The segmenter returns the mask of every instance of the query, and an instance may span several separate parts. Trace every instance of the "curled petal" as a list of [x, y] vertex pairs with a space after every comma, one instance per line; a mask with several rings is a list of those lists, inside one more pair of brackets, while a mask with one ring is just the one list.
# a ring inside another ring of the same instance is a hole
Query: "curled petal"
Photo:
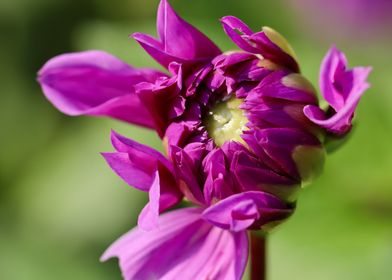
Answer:
[[53, 58], [46, 63], [38, 73], [38, 80], [46, 97], [56, 108], [66, 114], [74, 116], [81, 115], [108, 116], [128, 122], [152, 128], [154, 125], [149, 113], [141, 102], [135, 93], [134, 86], [141, 82], [150, 82], [154, 81], [159, 77], [166, 75], [156, 70], [148, 69], [135, 69], [113, 56], [101, 51], [87, 51], [85, 52], [73, 53], [61, 55]]
[[166, 0], [161, 0], [158, 10], [157, 19], [157, 31], [160, 39], [156, 39], [148, 35], [137, 33], [132, 35], [152, 57], [159, 63], [166, 67], [172, 62], [200, 61], [206, 59], [212, 58], [221, 53], [219, 49], [214, 43], [198, 30], [180, 17], [176, 13]]
[[226, 16], [221, 19], [222, 27], [223, 25], [224, 30], [230, 38], [236, 44], [242, 49], [248, 52], [253, 53], [258, 53], [259, 51], [257, 48], [251, 45], [248, 38], [254, 33], [246, 24], [239, 19], [233, 16]]
[[173, 171], [172, 164], [160, 153], [148, 147], [126, 138], [112, 131], [112, 142], [117, 151], [113, 153], [104, 153], [102, 154], [112, 169], [128, 184], [138, 189], [149, 193], [149, 202], [143, 210], [139, 218], [139, 225], [145, 229], [151, 229], [157, 226], [157, 221], [159, 213], [171, 207], [179, 202], [182, 198], [182, 194], [178, 187]]
[[110, 246], [101, 258], [102, 262], [113, 257], [119, 258], [119, 263], [124, 280], [138, 279], [140, 280], [157, 279], [173, 280], [179, 278], [183, 279], [240, 280], [244, 272], [248, 255], [248, 240], [246, 231], [236, 233], [224, 230], [213, 226], [202, 219], [200, 209], [186, 208], [162, 215], [159, 222], [160, 227], [152, 231], [145, 232], [137, 228], [127, 233]]
[[347, 69], [347, 60], [343, 52], [333, 46], [329, 51], [323, 61], [321, 66], [320, 77], [320, 83], [321, 93], [330, 106], [330, 110], [326, 113], [316, 106], [309, 105], [304, 108], [305, 115], [314, 123], [326, 129], [330, 133], [338, 135], [344, 135], [352, 128], [352, 120], [355, 110], [362, 95], [369, 86], [367, 78], [371, 71], [371, 67], [355, 67], [352, 69]]
[[249, 228], [259, 228], [269, 223], [278, 221], [287, 218], [294, 210], [281, 200], [273, 195], [264, 192], [250, 191], [234, 195], [222, 200], [206, 209], [203, 213], [203, 217], [208, 221], [219, 227], [236, 232], [242, 231]]
[[244, 23], [239, 19], [233, 16], [226, 16], [221, 19], [223, 27], [228, 36], [242, 49], [250, 53], [259, 54], [264, 58], [270, 60], [295, 72], [299, 72], [299, 68], [294, 51], [283, 36], [271, 28], [265, 27], [259, 32], [255, 33]]

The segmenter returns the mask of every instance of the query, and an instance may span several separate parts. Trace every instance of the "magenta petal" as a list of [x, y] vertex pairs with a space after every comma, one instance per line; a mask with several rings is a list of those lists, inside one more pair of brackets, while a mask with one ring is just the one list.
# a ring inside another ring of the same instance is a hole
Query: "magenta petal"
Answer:
[[182, 199], [182, 194], [177, 184], [173, 171], [173, 165], [162, 154], [148, 147], [126, 138], [112, 131], [112, 142], [117, 151], [113, 153], [104, 153], [102, 154], [112, 169], [128, 184], [136, 188], [149, 193], [149, 202], [143, 210], [139, 218], [139, 223], [144, 229], [149, 230], [157, 225], [158, 214], [176, 204]]
[[[267, 162], [271, 160], [280, 167], [280, 173], [286, 174], [295, 179], [300, 181], [300, 176], [297, 169], [297, 165], [293, 158], [293, 154], [297, 146], [317, 147], [321, 148], [321, 144], [317, 138], [310, 134], [295, 129], [283, 128], [268, 128], [266, 129], [258, 130], [245, 136], [244, 138], [255, 153], [265, 161], [264, 152], [269, 158]], [[259, 150], [262, 149], [264, 153]]]
[[333, 46], [327, 54], [322, 63], [320, 74], [320, 86], [322, 94], [333, 110], [333, 112], [326, 114], [315, 106], [305, 106], [304, 111], [305, 115], [313, 122], [328, 130], [330, 133], [341, 135], [347, 133], [350, 129], [352, 125], [352, 120], [355, 110], [362, 95], [369, 86], [367, 82], [367, 77], [371, 71], [371, 67], [355, 67], [352, 69], [347, 69], [347, 60], [343, 52]]
[[159, 219], [159, 228], [146, 232], [136, 228], [127, 233], [108, 248], [101, 258], [102, 262], [113, 257], [119, 258], [119, 263], [124, 279], [128, 280], [135, 279], [141, 280], [156, 279], [175, 280], [181, 275], [181, 279], [240, 280], [245, 270], [248, 254], [248, 241], [246, 231], [234, 233], [213, 226], [201, 219], [201, 210], [192, 208], [185, 208], [162, 215]]
[[159, 214], [170, 208], [175, 205], [181, 201], [183, 195], [173, 180], [164, 177], [171, 176], [173, 174], [165, 174], [159, 167], [154, 175], [152, 183], [149, 190], [149, 201], [143, 209], [140, 214], [138, 220], [138, 224], [141, 229], [148, 231], [152, 230], [159, 226]]
[[[263, 158], [259, 159], [255, 158], [246, 152], [239, 152], [234, 155], [231, 165], [231, 168], [239, 184], [243, 190], [248, 190], [269, 189], [270, 186], [284, 186], [284, 188], [296, 185], [299, 181], [294, 180], [290, 177], [282, 175], [273, 170], [264, 164], [269, 163], [269, 158]], [[257, 153], [261, 156], [263, 154]]]
[[175, 167], [176, 173], [181, 182], [180, 187], [185, 196], [189, 200], [196, 204], [204, 205], [205, 201], [203, 194], [198, 170], [200, 169], [202, 152], [201, 149], [197, 158], [193, 157], [198, 153], [187, 153], [190, 152], [175, 146], [170, 146], [171, 154], [171, 158]]
[[149, 192], [149, 202], [143, 209], [139, 216], [138, 220], [138, 224], [142, 229], [147, 230], [151, 230], [158, 227], [159, 212], [160, 205], [159, 200], [160, 202], [160, 184], [159, 171], [155, 171], [154, 179], [151, 185]]
[[181, 18], [176, 13], [166, 0], [161, 0], [158, 10], [157, 19], [157, 31], [159, 36], [159, 40], [148, 35], [137, 33], [133, 35], [134, 37], [142, 46], [154, 59], [165, 67], [168, 67], [169, 63], [174, 61], [178, 62], [191, 61], [197, 61], [212, 58], [221, 53], [218, 47], [208, 38], [202, 33], [194, 27]]
[[143, 48], [146, 52], [160, 64], [165, 67], [168, 68], [169, 64], [174, 61], [179, 62], [183, 62], [183, 60], [170, 54], [165, 51], [163, 44], [156, 39], [151, 36], [147, 34], [140, 33], [136, 33], [132, 34], [132, 36]]
[[173, 168], [169, 161], [159, 152], [147, 146], [143, 145], [116, 133], [113, 130], [111, 136], [112, 143], [117, 151], [113, 153], [102, 153], [102, 154], [112, 169], [128, 184], [143, 191], [148, 191], [153, 181], [154, 175], [158, 168], [158, 163], [166, 167], [166, 172], [171, 174]]
[[158, 77], [166, 75], [158, 71], [149, 69], [135, 69], [113, 56], [101, 51], [88, 51], [84, 52], [65, 54], [53, 58], [46, 63], [39, 72], [38, 79], [45, 95], [52, 103], [55, 107], [64, 113], [72, 116], [81, 115], [108, 116], [128, 122], [152, 128], [154, 127], [152, 120], [148, 112], [137, 96], [134, 91], [134, 87], [137, 83], [149, 81], [150, 82], [155, 81]]
[[[232, 172], [228, 168], [230, 161], [226, 159], [223, 149], [217, 148], [212, 151], [204, 158], [203, 163], [203, 167], [205, 180], [203, 190], [204, 196], [207, 204], [211, 204], [213, 201], [220, 200], [227, 197], [231, 195], [235, 192], [234, 188]], [[226, 142], [225, 148], [230, 145], [230, 142]]]
[[173, 171], [173, 167], [169, 160], [162, 154], [156, 150], [148, 146], [139, 143], [131, 139], [125, 137], [119, 134], [114, 131], [111, 131], [111, 141], [113, 146], [118, 152], [122, 152], [130, 154], [135, 157], [136, 161], [139, 157], [140, 160], [144, 158], [145, 160], [147, 157], [147, 162], [141, 162], [143, 161], [137, 162], [141, 164], [154, 161], [158, 161], [162, 164], [172, 173]]
[[290, 215], [292, 211], [282, 200], [268, 193], [255, 191], [251, 191], [233, 195], [223, 200], [222, 200], [206, 209], [203, 213], [203, 217], [208, 221], [219, 227], [236, 232], [242, 231], [254, 225], [258, 227], [270, 222], [280, 220]]
[[368, 75], [371, 71], [371, 67], [355, 67], [352, 69], [347, 69], [348, 63], [345, 54], [339, 50], [333, 45], [323, 60], [320, 72], [320, 88], [324, 98], [335, 111], [342, 110], [345, 105], [353, 96], [351, 95], [360, 96], [369, 86], [366, 80]]
[[151, 174], [156, 167], [156, 162], [151, 162], [143, 159], [143, 163], [140, 167], [138, 164], [139, 162], [134, 160], [134, 158], [130, 158], [128, 153], [111, 152], [113, 153], [102, 153], [102, 155], [113, 171], [120, 177], [128, 184], [138, 189], [146, 192], [150, 189], [152, 176]]
[[236, 44], [242, 49], [248, 52], [254, 53], [258, 53], [259, 51], [258, 49], [252, 46], [247, 38], [253, 34], [254, 32], [243, 22], [239, 19], [233, 16], [226, 16], [221, 19], [221, 20], [224, 30], [233, 42]]
[[295, 72], [299, 72], [299, 67], [295, 59], [289, 54], [284, 51], [281, 47], [277, 45], [266, 35], [264, 31], [259, 32], [255, 33], [243, 22], [239, 19], [233, 16], [226, 16], [221, 19], [221, 22], [226, 33], [235, 44], [242, 49], [247, 52], [258, 54], [262, 55], [263, 57], [288, 68]]
[[281, 47], [277, 45], [268, 37], [264, 31], [254, 33], [249, 39], [252, 43], [256, 45], [259, 50], [259, 52], [263, 57], [268, 59], [278, 64], [286, 67], [291, 70], [295, 72], [299, 72], [299, 66], [295, 59], [289, 54], [284, 51]]
[[136, 87], [138, 95], [143, 104], [148, 104], [147, 108], [153, 120], [159, 136], [163, 137], [169, 123], [170, 123], [176, 118], [182, 115], [185, 110], [185, 99], [179, 94], [182, 87], [183, 78], [182, 77], [182, 66], [172, 62], [169, 67], [173, 72], [173, 76], [169, 78], [165, 78], [157, 80], [156, 83], [141, 83]]
[[166, 51], [179, 57], [188, 59], [211, 58], [221, 53], [218, 47], [208, 38], [202, 33], [194, 27], [178, 16], [171, 6], [169, 4], [167, 0], [162, 0], [159, 5], [157, 19], [157, 29], [160, 39], [161, 39]]
[[347, 60], [345, 55], [341, 52], [334, 46], [332, 46], [324, 58], [321, 65], [319, 81], [321, 92], [324, 98], [336, 111], [342, 108], [344, 102], [344, 98], [338, 90], [334, 86], [335, 77], [340, 76], [345, 72], [347, 64]]

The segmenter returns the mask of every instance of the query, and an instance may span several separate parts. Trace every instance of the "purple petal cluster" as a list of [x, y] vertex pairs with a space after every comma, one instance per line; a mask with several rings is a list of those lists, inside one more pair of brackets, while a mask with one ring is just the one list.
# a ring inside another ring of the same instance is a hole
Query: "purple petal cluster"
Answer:
[[[366, 79], [370, 69], [358, 67], [348, 70], [344, 54], [333, 47], [324, 59], [321, 69], [320, 85], [322, 94], [330, 107], [327, 111], [320, 110], [315, 89], [300, 73], [294, 51], [285, 39], [273, 29], [266, 27], [259, 32], [254, 32], [240, 20], [232, 16], [221, 18], [224, 31], [241, 50], [222, 53], [211, 40], [177, 15], [166, 0], [162, 0], [159, 6], [157, 20], [158, 38], [138, 33], [132, 35], [153, 58], [167, 69], [167, 73], [149, 69], [136, 69], [104, 52], [94, 51], [61, 55], [52, 59], [40, 70], [38, 79], [47, 98], [61, 111], [69, 115], [81, 115], [106, 116], [154, 129], [163, 140], [164, 154], [112, 131], [111, 138], [115, 152], [101, 153], [111, 168], [129, 185], [149, 194], [149, 201], [140, 214], [137, 228], [127, 233], [110, 247], [103, 256], [102, 260], [118, 256], [124, 279], [175, 279], [180, 273], [184, 279], [241, 279], [247, 262], [248, 250], [247, 230], [260, 230], [266, 232], [293, 214], [299, 189], [320, 172], [325, 156], [325, 142], [328, 137], [343, 137], [349, 132], [354, 112], [360, 97], [368, 86]], [[195, 206], [160, 215], [184, 199]]]

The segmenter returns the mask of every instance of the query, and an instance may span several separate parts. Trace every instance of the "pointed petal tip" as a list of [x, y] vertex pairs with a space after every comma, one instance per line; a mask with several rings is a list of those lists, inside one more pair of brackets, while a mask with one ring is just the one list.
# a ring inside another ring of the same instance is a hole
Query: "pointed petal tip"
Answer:
[[225, 23], [226, 24], [228, 20], [229, 20], [236, 17], [229, 15], [226, 16], [224, 16], [219, 19], [219, 20], [221, 23]]
[[119, 260], [119, 255], [114, 252], [113, 251], [114, 244], [112, 244], [106, 249], [100, 257], [99, 260], [100, 262], [104, 262], [109, 261], [107, 260], [114, 258], [118, 258]]
[[161, 0], [158, 7], [157, 18], [157, 27], [158, 39], [150, 35], [136, 32], [131, 35], [145, 50], [149, 55], [164, 67], [167, 68], [170, 63], [174, 61], [180, 62], [187, 61], [198, 63], [202, 59], [209, 59], [221, 53], [220, 49], [208, 38], [201, 32], [179, 16], [166, 0]]
[[244, 35], [249, 35], [253, 33], [253, 32], [249, 27], [249, 26], [245, 24], [242, 20], [234, 16], [230, 15], [226, 16], [225, 16], [220, 19], [220, 22], [229, 28], [234, 29], [236, 29], [242, 33], [246, 34]]
[[166, 0], [160, 0], [159, 6], [160, 5], [166, 5], [170, 6], [169, 2]]
[[111, 129], [110, 132], [110, 137], [113, 138], [118, 138], [122, 136], [122, 135], [117, 132], [113, 129]]
[[136, 143], [136, 142], [119, 133], [112, 129], [111, 130], [110, 137], [112, 145], [117, 149], [119, 146], [119, 144], [123, 144], [127, 146], [129, 146], [134, 143]]
[[141, 39], [143, 36], [148, 35], [140, 32], [133, 32], [135, 33], [131, 33], [129, 36], [129, 37], [134, 39], [137, 40]]
[[139, 43], [143, 47], [151, 47], [156, 49], [160, 49], [162, 48], [161, 43], [159, 40], [148, 34], [137, 32], [133, 33], [129, 36], [131, 37]]
[[99, 259], [100, 262], [105, 262], [109, 259], [113, 257], [111, 256], [110, 255], [106, 253], [106, 250], [101, 257]]
[[139, 33], [140, 32], [135, 32], [128, 35], [129, 40], [130, 39], [135, 39], [136, 41], [135, 35], [137, 37]]
[[110, 138], [112, 146], [116, 147], [116, 142], [120, 140], [119, 138], [122, 136], [115, 131], [116, 130], [111, 129], [110, 134]]
[[136, 39], [138, 37], [143, 33], [138, 32], [134, 32], [128, 35], [130, 36], [128, 37]]
[[101, 155], [105, 160], [106, 158], [110, 153], [111, 155], [111, 152], [99, 152], [100, 156]]
[[339, 50], [337, 47], [336, 43], [332, 43], [330, 47], [330, 50], [337, 50], [335, 51]]
[[362, 67], [362, 68], [364, 72], [364, 75], [366, 75], [366, 77], [371, 74], [372, 71], [373, 73], [373, 67], [371, 66], [366, 66]]

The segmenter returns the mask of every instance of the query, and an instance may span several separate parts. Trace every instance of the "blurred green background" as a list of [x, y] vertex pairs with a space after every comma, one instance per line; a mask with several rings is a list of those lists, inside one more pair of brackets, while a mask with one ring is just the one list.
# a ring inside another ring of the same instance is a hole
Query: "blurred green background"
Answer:
[[[135, 191], [124, 183], [108, 168], [98, 152], [111, 150], [109, 136], [110, 128], [161, 150], [160, 142], [155, 133], [112, 120], [85, 117], [73, 118], [62, 115], [45, 100], [35, 79], [36, 73], [46, 60], [60, 53], [92, 49], [106, 50], [136, 66], [157, 66], [128, 35], [135, 31], [155, 33], [155, 16], [158, 0], [55, 0], [0, 0], [0, 29], [1, 33], [0, 56], [0, 124], [1, 128], [0, 147], [0, 279], [8, 280], [85, 279], [121, 279], [116, 261], [100, 264], [98, 260], [100, 255], [109, 244], [135, 224], [136, 217], [146, 200], [146, 194]], [[320, 62], [331, 43], [335, 43], [348, 54], [351, 65], [372, 65], [375, 69], [370, 79], [372, 87], [362, 99], [357, 113], [355, 130], [351, 138], [343, 148], [329, 157], [323, 175], [302, 192], [296, 214], [283, 226], [271, 235], [269, 242], [269, 280], [292, 279], [310, 280], [336, 279], [354, 279], [358, 280], [381, 279], [390, 280], [392, 273], [392, 86], [390, 26], [384, 26], [385, 32], [358, 38], [336, 32], [336, 37], [329, 26], [324, 26], [329, 32], [311, 29], [317, 24], [306, 19], [306, 13], [312, 12], [292, 1], [246, 0], [241, 1], [215, 0], [171, 0], [172, 4], [180, 14], [207, 34], [224, 50], [235, 48], [222, 30], [218, 21], [220, 17], [230, 14], [240, 17], [255, 29], [268, 25], [278, 30], [287, 37], [298, 54], [303, 73], [316, 84]]]

